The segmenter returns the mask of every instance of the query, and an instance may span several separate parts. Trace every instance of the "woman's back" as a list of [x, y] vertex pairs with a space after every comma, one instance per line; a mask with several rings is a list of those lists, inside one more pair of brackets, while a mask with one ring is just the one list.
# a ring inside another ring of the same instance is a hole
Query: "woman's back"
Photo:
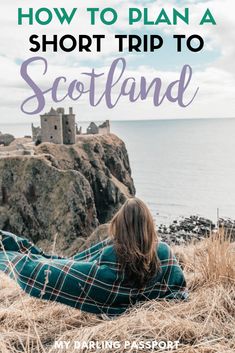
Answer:
[[[75, 259], [82, 265], [80, 261], [87, 262], [90, 266], [89, 279], [85, 279], [85, 285], [84, 292], [89, 292], [90, 303], [96, 305], [93, 310], [100, 312], [100, 307], [107, 315], [114, 315], [121, 314], [129, 307], [137, 302], [146, 300], [163, 298], [170, 299], [187, 299], [186, 284], [182, 270], [179, 265], [170, 248], [166, 243], [160, 242], [156, 248], [156, 255], [160, 261], [160, 265], [158, 270], [155, 275], [149, 280], [143, 288], [134, 287], [128, 283], [129, 279], [121, 267], [116, 255], [115, 247], [109, 239], [96, 245], [79, 256]], [[85, 310], [85, 305], [82, 309]], [[99, 251], [97, 251], [99, 246]]]
[[95, 245], [84, 251], [70, 258], [64, 258], [54, 255], [48, 255], [27, 240], [7, 232], [1, 232], [0, 269], [17, 281], [24, 291], [37, 298], [60, 302], [73, 307], [93, 313], [114, 316], [121, 314], [137, 302], [153, 299], [187, 299], [186, 283], [182, 270], [176, 260], [167, 244], [159, 242], [152, 217], [147, 207], [141, 200], [135, 198], [127, 201], [118, 212], [111, 221], [108, 239]]

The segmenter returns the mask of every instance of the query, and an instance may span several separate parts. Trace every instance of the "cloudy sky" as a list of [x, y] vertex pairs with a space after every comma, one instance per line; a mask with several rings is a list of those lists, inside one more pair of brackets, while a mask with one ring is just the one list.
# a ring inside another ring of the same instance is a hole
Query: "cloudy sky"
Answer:
[[[151, 95], [148, 100], [132, 104], [128, 103], [127, 98], [123, 98], [115, 109], [110, 110], [103, 104], [94, 108], [90, 107], [86, 96], [77, 102], [65, 101], [61, 105], [66, 107], [73, 106], [78, 118], [83, 121], [88, 120], [153, 119], [235, 117], [235, 48], [234, 44], [235, 32], [235, 0], [186, 0], [171, 0], [167, 1], [161, 0], [135, 0], [128, 2], [124, 0], [114, 0], [110, 1], [100, 0], [76, 0], [51, 0], [46, 2], [37, 0], [32, 1], [26, 0], [2, 0], [2, 10], [0, 14], [1, 26], [0, 38], [1, 42], [0, 51], [1, 78], [0, 85], [0, 124], [37, 121], [39, 116], [28, 116], [20, 111], [21, 102], [31, 95], [31, 91], [20, 75], [21, 63], [32, 56], [44, 56], [48, 62], [48, 71], [46, 75], [42, 76], [42, 67], [35, 65], [30, 70], [30, 74], [42, 89], [50, 88], [54, 79], [58, 76], [63, 75], [70, 81], [77, 79], [82, 79], [81, 72], [88, 72], [93, 68], [99, 73], [107, 73], [113, 60], [118, 57], [124, 57], [127, 62], [127, 70], [124, 77], [132, 76], [137, 79], [142, 75], [146, 77], [149, 82], [155, 77], [160, 77], [163, 82], [163, 88], [172, 81], [178, 79], [180, 71], [183, 65], [188, 64], [193, 67], [193, 77], [188, 92], [188, 98], [199, 86], [199, 91], [193, 104], [186, 108], [182, 108], [166, 101], [159, 107], [153, 107]], [[54, 33], [60, 36], [70, 33], [76, 37], [80, 34], [102, 34], [106, 36], [101, 53], [80, 53], [76, 50], [71, 53], [58, 52], [54, 53], [50, 50], [46, 53], [39, 52], [35, 54], [30, 52], [29, 38], [30, 34], [47, 34], [49, 39]], [[27, 25], [26, 20], [23, 26], [17, 26], [17, 15], [18, 7], [22, 7], [26, 11], [33, 4], [34, 11], [44, 6], [50, 9], [64, 7], [69, 11], [74, 7], [78, 8], [77, 13], [71, 25], [60, 25], [55, 16], [50, 25], [42, 26], [36, 23], [32, 26]], [[164, 39], [164, 46], [159, 50], [152, 53], [128, 53], [126, 49], [122, 54], [117, 52], [117, 43], [113, 40], [114, 34], [160, 34]], [[180, 11], [187, 7], [189, 8], [190, 25], [179, 22], [177, 26], [163, 24], [147, 26], [141, 21], [133, 26], [128, 26], [128, 11], [129, 7], [148, 8], [149, 20], [155, 20], [163, 7], [172, 21], [172, 7]], [[181, 54], [175, 51], [175, 41], [171, 38], [175, 34], [199, 34], [205, 39], [205, 47], [201, 52], [193, 53], [184, 48]], [[118, 20], [114, 26], [106, 26], [98, 20], [95, 26], [89, 25], [89, 18], [86, 8], [95, 6], [101, 9], [111, 6], [118, 11]], [[211, 10], [217, 23], [216, 27], [210, 24], [199, 26], [200, 19], [207, 8]], [[97, 82], [97, 92], [102, 92], [105, 82], [105, 75]], [[45, 112], [52, 106], [56, 107], [47, 94]], [[66, 85], [60, 88], [61, 95], [66, 92]]]

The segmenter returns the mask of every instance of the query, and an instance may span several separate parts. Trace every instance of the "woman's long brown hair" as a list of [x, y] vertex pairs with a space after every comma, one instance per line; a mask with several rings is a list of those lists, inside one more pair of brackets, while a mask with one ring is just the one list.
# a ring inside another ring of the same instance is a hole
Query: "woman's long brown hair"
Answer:
[[111, 220], [110, 227], [110, 234], [113, 238], [118, 261], [121, 265], [121, 269], [125, 271], [126, 278], [129, 285], [139, 288], [143, 288], [147, 283], [156, 273], [159, 269], [159, 260], [156, 253], [156, 249], [158, 240], [154, 222], [151, 214], [148, 208], [144, 202], [137, 198], [129, 198]]

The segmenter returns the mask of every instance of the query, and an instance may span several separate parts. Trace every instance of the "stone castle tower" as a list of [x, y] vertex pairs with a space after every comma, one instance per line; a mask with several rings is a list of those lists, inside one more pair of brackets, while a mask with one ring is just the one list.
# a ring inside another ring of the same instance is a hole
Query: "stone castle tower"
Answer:
[[64, 114], [64, 108], [59, 108], [56, 110], [51, 108], [50, 112], [40, 116], [41, 120], [41, 142], [51, 142], [57, 144], [74, 144], [76, 139], [76, 134], [75, 115], [73, 112], [72, 108], [69, 108], [69, 114]]

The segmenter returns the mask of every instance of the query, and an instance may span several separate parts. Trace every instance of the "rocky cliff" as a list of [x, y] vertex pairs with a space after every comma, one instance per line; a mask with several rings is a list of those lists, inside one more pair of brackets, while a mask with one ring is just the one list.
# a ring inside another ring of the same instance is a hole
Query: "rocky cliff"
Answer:
[[71, 146], [59, 145], [44, 143], [35, 148], [33, 156], [8, 156], [0, 159], [0, 229], [8, 230], [17, 234], [21, 234], [31, 239], [40, 246], [47, 250], [51, 250], [53, 242], [56, 238], [56, 250], [68, 254], [75, 252], [98, 225], [107, 222], [126, 199], [128, 197], [135, 194], [135, 190], [132, 178], [128, 156], [124, 143], [114, 134], [89, 136], [91, 135], [79, 136], [76, 144]]

